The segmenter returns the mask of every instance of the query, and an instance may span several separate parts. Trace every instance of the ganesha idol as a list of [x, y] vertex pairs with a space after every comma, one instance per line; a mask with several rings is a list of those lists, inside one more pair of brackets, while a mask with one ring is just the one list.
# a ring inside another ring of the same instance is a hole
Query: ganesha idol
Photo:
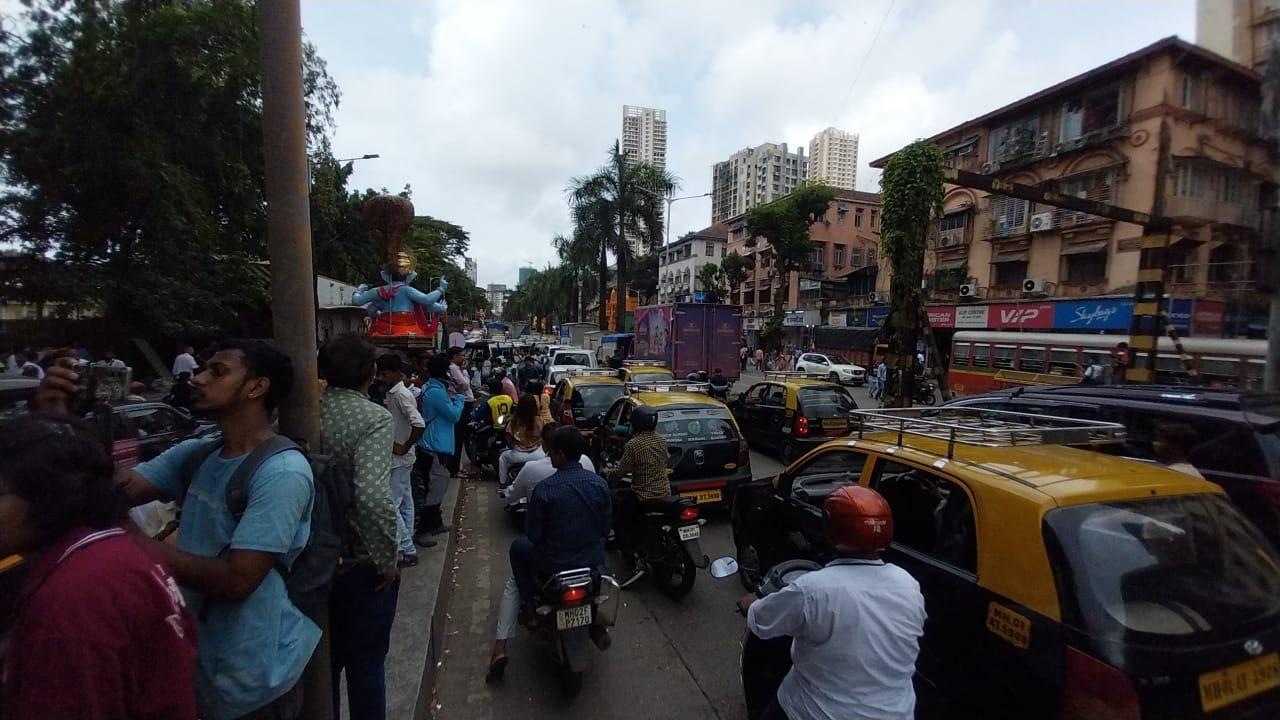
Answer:
[[409, 285], [416, 278], [414, 254], [401, 249], [402, 238], [412, 222], [414, 215], [413, 205], [404, 197], [384, 195], [371, 198], [363, 205], [362, 213], [374, 237], [379, 243], [384, 265], [380, 273], [384, 285], [372, 288], [362, 284], [352, 296], [352, 304], [365, 306], [370, 317], [369, 336], [375, 338], [434, 338], [448, 304], [443, 299], [448, 282], [441, 278], [436, 289], [425, 293]]

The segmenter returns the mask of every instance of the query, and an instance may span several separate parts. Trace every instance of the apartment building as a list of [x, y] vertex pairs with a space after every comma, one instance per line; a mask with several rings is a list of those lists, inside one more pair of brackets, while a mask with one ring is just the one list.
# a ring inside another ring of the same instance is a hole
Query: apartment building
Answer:
[[698, 281], [698, 273], [701, 267], [707, 264], [718, 264], [726, 254], [728, 227], [723, 224], [715, 224], [681, 238], [659, 252], [658, 289], [658, 303], [701, 301], [700, 294], [704, 289]]
[[833, 127], [829, 127], [814, 136], [809, 145], [809, 158], [806, 179], [812, 181], [819, 181], [836, 188], [851, 190], [855, 189], [856, 185], [858, 154], [858, 135], [846, 132]]
[[476, 260], [469, 257], [464, 257], [464, 273], [470, 280], [473, 285], [478, 285], [478, 264]]
[[[623, 109], [622, 128], [620, 147], [623, 154], [630, 159], [646, 162], [664, 170], [666, 166], [667, 136], [667, 122], [665, 110], [638, 106], [625, 105]], [[635, 237], [628, 233], [626, 237], [633, 256], [647, 255], [648, 249], [641, 238]], [[659, 205], [659, 218], [665, 222], [663, 205]]]
[[493, 317], [501, 317], [507, 300], [511, 296], [512, 292], [505, 284], [488, 284], [485, 293], [491, 308], [491, 313]]
[[756, 147], [743, 149], [726, 160], [715, 164], [712, 169], [712, 223], [722, 223], [744, 213], [751, 208], [789, 194], [807, 177], [808, 163], [803, 146], [791, 151], [786, 143], [766, 143]]
[[1261, 72], [1269, 54], [1280, 38], [1280, 0], [1196, 0], [1196, 44], [1201, 46], [1237, 63]]
[[785, 310], [798, 315], [804, 325], [817, 325], [827, 322], [830, 309], [849, 304], [851, 293], [866, 294], [873, 290], [877, 272], [881, 200], [878, 194], [843, 189], [831, 203], [823, 220], [810, 228], [810, 237], [815, 243], [812, 263], [806, 271], [791, 273], [783, 290], [772, 266], [772, 252], [767, 242], [760, 241], [754, 249], [746, 246], [746, 225], [744, 216], [733, 217], [728, 223], [727, 251], [738, 253], [752, 260], [754, 268], [740, 288], [731, 288], [731, 301], [743, 305], [744, 330], [753, 331], [763, 326], [773, 314], [774, 292], [786, 292]]
[[[1253, 70], [1172, 36], [1123, 57], [933, 136], [949, 166], [1174, 219], [1168, 296], [1226, 304], [1227, 314], [1250, 315], [1257, 300], [1251, 281], [1258, 252], [1261, 201], [1275, 185], [1276, 168], [1259, 133], [1260, 78]], [[931, 302], [1035, 301], [1050, 309], [1051, 300], [1131, 296], [1137, 281], [1142, 227], [1008, 197], [949, 185], [944, 200], [945, 209], [925, 260]], [[876, 286], [881, 293], [888, 290], [890, 273], [881, 272]], [[883, 168], [888, 157], [871, 163]]]

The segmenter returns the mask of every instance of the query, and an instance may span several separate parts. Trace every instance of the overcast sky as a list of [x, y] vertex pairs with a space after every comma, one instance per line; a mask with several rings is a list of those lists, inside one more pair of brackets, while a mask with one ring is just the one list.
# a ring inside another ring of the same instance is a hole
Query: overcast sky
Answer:
[[[480, 283], [514, 283], [519, 265], [543, 266], [554, 258], [549, 238], [571, 230], [564, 195], [569, 179], [597, 169], [620, 130], [624, 103], [666, 109], [669, 127], [668, 169], [680, 178], [682, 195], [708, 192], [712, 164], [747, 146], [773, 141], [806, 146], [814, 132], [831, 125], [860, 134], [858, 190], [878, 191], [878, 175], [866, 164], [893, 150], [1173, 34], [1194, 40], [1194, 0], [938, 0], [853, 0], [821, 2], [762, 0], [620, 2], [605, 0], [471, 0], [420, 2], [303, 0], [304, 31], [324, 57], [343, 94], [333, 146], [338, 158], [378, 152], [382, 158], [355, 163], [354, 186], [397, 189], [411, 184], [416, 211], [459, 223], [470, 232]], [[710, 224], [710, 199], [693, 199], [674, 205], [672, 238]]]

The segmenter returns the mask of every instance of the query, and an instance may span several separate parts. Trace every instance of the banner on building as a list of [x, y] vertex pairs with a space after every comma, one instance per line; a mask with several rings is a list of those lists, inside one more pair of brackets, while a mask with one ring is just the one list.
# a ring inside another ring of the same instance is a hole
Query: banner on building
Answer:
[[1225, 302], [1209, 300], [1198, 300], [1194, 302], [1191, 323], [1192, 331], [1195, 335], [1220, 337], [1224, 330]]
[[783, 326], [788, 327], [803, 327], [805, 324], [805, 311], [801, 310], [784, 311]]
[[837, 327], [842, 327], [847, 326], [847, 321], [848, 317], [846, 312], [830, 312], [827, 325]]
[[958, 328], [979, 329], [986, 329], [988, 325], [989, 311], [990, 306], [984, 305], [976, 306], [962, 305], [956, 307], [954, 327]]
[[948, 329], [956, 326], [956, 306], [928, 306], [926, 309], [928, 320], [931, 327], [937, 329]]
[[889, 307], [872, 307], [867, 310], [867, 327], [881, 327], [889, 314]]
[[996, 329], [1051, 329], [1054, 325], [1054, 304], [1047, 302], [1023, 303], [991, 305], [989, 313], [989, 327]]
[[1097, 300], [1065, 301], [1056, 303], [1053, 314], [1053, 328], [1080, 331], [1113, 330], [1127, 329], [1131, 326], [1134, 304], [1132, 300], [1124, 299], [1101, 299]]

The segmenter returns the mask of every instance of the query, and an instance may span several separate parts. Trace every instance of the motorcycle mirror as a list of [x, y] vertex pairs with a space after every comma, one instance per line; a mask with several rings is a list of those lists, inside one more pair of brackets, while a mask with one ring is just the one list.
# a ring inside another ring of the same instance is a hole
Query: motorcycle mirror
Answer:
[[739, 569], [737, 562], [733, 557], [725, 556], [712, 561], [710, 568], [710, 574], [716, 579], [729, 577], [738, 573]]

